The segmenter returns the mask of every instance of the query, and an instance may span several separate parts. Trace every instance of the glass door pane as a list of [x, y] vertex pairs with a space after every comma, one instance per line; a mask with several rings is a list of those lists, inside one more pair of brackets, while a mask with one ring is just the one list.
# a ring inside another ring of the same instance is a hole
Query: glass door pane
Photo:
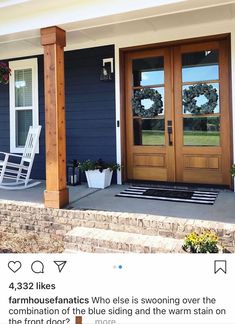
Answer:
[[184, 138], [184, 145], [191, 146], [220, 146], [220, 117], [194, 117], [192, 118], [183, 118]]
[[204, 51], [189, 53], [182, 54], [182, 82], [193, 82], [213, 80], [219, 80], [219, 55], [218, 50], [210, 50], [212, 51], [206, 50], [208, 51]]
[[219, 55], [218, 50], [205, 50], [205, 51], [186, 53], [182, 54], [182, 103], [183, 125], [183, 144], [186, 146], [220, 146], [220, 100], [219, 91], [220, 87], [219, 70]]
[[164, 90], [164, 57], [160, 56], [159, 57], [155, 57], [136, 59], [133, 60], [132, 69], [133, 84], [132, 85], [133, 92], [132, 103], [133, 129], [134, 134], [133, 135], [134, 145], [153, 146], [160, 146], [165, 145], [165, 135]]
[[134, 87], [145, 86], [164, 84], [164, 58], [162, 57], [153, 57], [149, 58], [145, 58], [137, 59], [133, 60], [133, 85]]

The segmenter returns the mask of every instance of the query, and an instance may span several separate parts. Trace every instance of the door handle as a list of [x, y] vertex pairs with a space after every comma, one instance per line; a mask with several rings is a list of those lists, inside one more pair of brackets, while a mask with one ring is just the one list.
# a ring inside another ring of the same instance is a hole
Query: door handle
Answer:
[[170, 120], [168, 120], [167, 123], [168, 139], [168, 143], [170, 147], [171, 146], [173, 145], [172, 136], [172, 131], [173, 133], [172, 128], [172, 121]]

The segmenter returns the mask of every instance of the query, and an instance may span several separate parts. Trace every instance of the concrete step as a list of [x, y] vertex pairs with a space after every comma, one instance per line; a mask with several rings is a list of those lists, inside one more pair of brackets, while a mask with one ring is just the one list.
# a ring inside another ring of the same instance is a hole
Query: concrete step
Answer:
[[65, 252], [71, 253], [72, 251], [95, 252], [129, 253], [158, 253], [156, 252], [168, 253], [183, 252], [182, 248], [183, 240], [171, 238], [156, 236], [137, 234], [133, 233], [119, 232], [108, 230], [93, 228], [77, 227], [66, 234], [65, 239]]
[[223, 223], [219, 222], [200, 220], [155, 215], [110, 212], [104, 211], [82, 210], [71, 210], [66, 213], [67, 217], [63, 217], [63, 221], [72, 225], [70, 229], [75, 228], [78, 226], [90, 228], [103, 229], [118, 232], [123, 232], [143, 235], [154, 236], [176, 239], [184, 239], [186, 235], [194, 231], [199, 234], [208, 230], [213, 230], [218, 235], [223, 246], [235, 248], [235, 224]]

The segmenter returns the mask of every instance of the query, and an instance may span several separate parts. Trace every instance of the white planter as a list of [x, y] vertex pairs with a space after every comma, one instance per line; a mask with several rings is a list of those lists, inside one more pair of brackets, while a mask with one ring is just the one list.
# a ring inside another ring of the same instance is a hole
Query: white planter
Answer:
[[86, 176], [88, 184], [88, 187], [93, 188], [99, 188], [103, 189], [109, 186], [110, 186], [112, 177], [113, 171], [110, 171], [110, 169], [105, 169], [101, 172], [98, 170], [93, 170], [85, 171]]

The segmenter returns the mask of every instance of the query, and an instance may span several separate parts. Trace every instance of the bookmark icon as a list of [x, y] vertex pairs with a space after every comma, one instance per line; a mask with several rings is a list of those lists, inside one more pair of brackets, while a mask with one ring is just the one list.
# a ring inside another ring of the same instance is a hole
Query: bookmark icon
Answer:
[[225, 260], [215, 260], [214, 263], [214, 273], [217, 274], [219, 272], [221, 272], [225, 274], [227, 273], [227, 261]]

